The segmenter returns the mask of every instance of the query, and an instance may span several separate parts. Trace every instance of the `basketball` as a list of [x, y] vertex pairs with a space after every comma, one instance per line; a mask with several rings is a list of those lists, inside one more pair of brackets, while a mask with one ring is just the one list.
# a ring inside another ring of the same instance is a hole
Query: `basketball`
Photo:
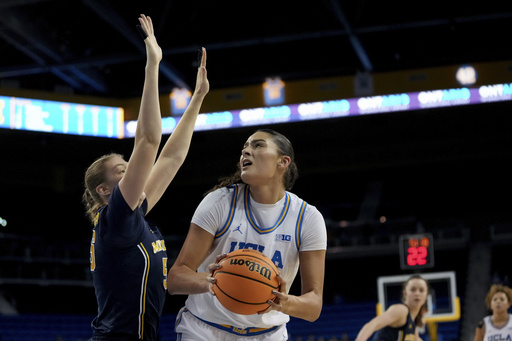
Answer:
[[213, 286], [213, 290], [217, 298], [224, 307], [235, 313], [243, 315], [248, 315], [255, 314], [268, 308], [269, 306], [268, 301], [272, 300], [276, 297], [271, 291], [279, 289], [279, 282], [276, 276], [278, 272], [276, 267], [269, 258], [257, 250], [241, 249], [229, 253], [226, 258], [222, 259], [219, 263], [221, 267], [213, 272], [213, 277], [217, 280]]

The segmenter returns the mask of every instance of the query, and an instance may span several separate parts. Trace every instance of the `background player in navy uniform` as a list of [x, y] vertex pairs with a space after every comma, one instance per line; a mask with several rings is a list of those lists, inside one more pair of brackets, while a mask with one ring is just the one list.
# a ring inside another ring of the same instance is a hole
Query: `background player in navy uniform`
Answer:
[[494, 284], [491, 287], [486, 296], [485, 302], [488, 308], [492, 311], [492, 315], [487, 316], [480, 322], [475, 331], [474, 341], [512, 340], [512, 316], [508, 311], [512, 304], [512, 289], [507, 286], [499, 284]]
[[[170, 294], [188, 294], [185, 308], [178, 314], [176, 330], [179, 340], [221, 340], [225, 341], [240, 340], [248, 337], [252, 340], [288, 340], [286, 324], [291, 316], [314, 322], [321, 314], [324, 277], [324, 269], [327, 240], [325, 223], [321, 213], [296, 195], [290, 192], [298, 174], [291, 143], [285, 136], [272, 130], [263, 129], [257, 131], [248, 138], [242, 149], [237, 171], [207, 194], [196, 210], [185, 242], [179, 255], [168, 276]], [[281, 291], [276, 293], [278, 300], [271, 302], [269, 308], [260, 314], [244, 315], [236, 314], [224, 308], [210, 291], [212, 265], [218, 262], [221, 255], [239, 249], [255, 249], [268, 256], [278, 266]], [[300, 263], [301, 291], [300, 295], [289, 294], [289, 289], [299, 269]]]
[[428, 293], [428, 284], [420, 275], [413, 275], [403, 284], [402, 297], [404, 303], [395, 304], [391, 305], [387, 310], [364, 325], [357, 335], [355, 341], [366, 341], [375, 333], [372, 341], [407, 341], [420, 340], [416, 326], [421, 322], [422, 316], [421, 312], [426, 309], [426, 304]]
[[159, 64], [163, 54], [155, 38], [151, 19], [141, 14], [139, 21], [142, 28], [147, 56], [144, 85], [133, 150], [128, 163], [119, 154], [108, 154], [95, 161], [87, 170], [85, 176], [85, 190], [83, 198], [88, 215], [94, 225], [91, 246], [91, 268], [98, 306], [98, 314], [92, 323], [93, 335], [92, 340], [157, 340], [160, 319], [166, 296], [167, 257], [164, 240], [157, 228], [148, 224], [145, 217], [161, 197], [183, 163], [188, 152], [198, 112], [205, 96], [210, 89], [206, 74], [206, 52], [203, 48], [201, 64], [198, 70], [196, 87], [187, 110], [157, 157], [162, 132], [158, 88]]

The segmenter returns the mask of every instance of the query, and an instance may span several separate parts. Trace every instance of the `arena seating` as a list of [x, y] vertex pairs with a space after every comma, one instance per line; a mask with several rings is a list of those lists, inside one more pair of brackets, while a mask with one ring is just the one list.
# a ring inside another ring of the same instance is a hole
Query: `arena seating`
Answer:
[[[18, 315], [0, 315], [1, 341], [85, 341], [89, 339], [91, 332], [90, 323], [93, 317], [88, 315], [40, 314], [22, 314]], [[371, 302], [364, 302], [360, 303], [349, 303], [325, 305], [321, 317], [314, 323], [292, 318], [288, 326], [290, 341], [321, 341], [342, 340], [343, 333], [350, 340], [354, 340], [360, 328], [365, 323], [375, 315], [375, 304]], [[438, 341], [457, 341], [459, 337], [459, 322], [438, 323]], [[176, 337], [173, 331], [175, 315], [165, 314], [161, 322], [161, 341], [175, 341]], [[422, 336], [423, 340], [428, 341], [428, 337]]]

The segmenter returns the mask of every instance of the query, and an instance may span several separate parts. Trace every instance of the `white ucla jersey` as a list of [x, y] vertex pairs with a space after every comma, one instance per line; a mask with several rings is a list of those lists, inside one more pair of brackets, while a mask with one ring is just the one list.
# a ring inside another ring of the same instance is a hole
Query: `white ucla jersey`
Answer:
[[[210, 253], [198, 269], [199, 272], [208, 272], [208, 265], [214, 263], [218, 255], [240, 249], [252, 249], [260, 251], [273, 261], [288, 285], [287, 292], [298, 272], [300, 251], [326, 250], [327, 244], [327, 236], [325, 222], [320, 212], [313, 206], [309, 205], [293, 193], [285, 192], [285, 197], [275, 204], [260, 204], [253, 201], [249, 193], [249, 186], [244, 184], [236, 184], [226, 188], [222, 188], [208, 194], [201, 203], [194, 214], [192, 222], [215, 236], [213, 245]], [[266, 328], [287, 323], [290, 316], [277, 311], [272, 311], [266, 314], [240, 315], [231, 312], [223, 307], [212, 293], [189, 295], [186, 304], [187, 309], [198, 318], [217, 324], [234, 325], [239, 328], [257, 327]]]
[[499, 328], [495, 326], [492, 322], [492, 315], [484, 317], [485, 330], [484, 341], [512, 341], [512, 315], [509, 313], [507, 323], [503, 326]]

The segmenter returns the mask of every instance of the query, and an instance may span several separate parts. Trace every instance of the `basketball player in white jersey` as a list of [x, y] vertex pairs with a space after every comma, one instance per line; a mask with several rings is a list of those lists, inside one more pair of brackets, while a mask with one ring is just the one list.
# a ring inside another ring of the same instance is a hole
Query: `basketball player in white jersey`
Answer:
[[[286, 324], [291, 316], [314, 322], [321, 313], [324, 276], [324, 268], [327, 240], [325, 221], [318, 210], [290, 192], [298, 174], [292, 146], [286, 137], [272, 130], [262, 129], [250, 136], [243, 147], [237, 171], [233, 176], [224, 179], [207, 194], [194, 213], [188, 235], [177, 260], [168, 273], [168, 290], [170, 294], [189, 294], [186, 304], [177, 317], [176, 328], [178, 340], [288, 340]], [[215, 280], [209, 276], [223, 255], [242, 248], [258, 250], [270, 258], [276, 265], [280, 273], [281, 292], [276, 292], [277, 300], [269, 303], [269, 307], [263, 312], [252, 315], [238, 315], [224, 308], [211, 291], [211, 284]], [[301, 295], [291, 295], [288, 291], [300, 267], [301, 278]]]
[[495, 284], [491, 286], [485, 301], [488, 308], [492, 311], [492, 315], [486, 316], [479, 324], [476, 329], [475, 334], [474, 341], [503, 341], [512, 340], [512, 315], [508, 313], [508, 311], [512, 304], [512, 289], [506, 286], [498, 284]]

